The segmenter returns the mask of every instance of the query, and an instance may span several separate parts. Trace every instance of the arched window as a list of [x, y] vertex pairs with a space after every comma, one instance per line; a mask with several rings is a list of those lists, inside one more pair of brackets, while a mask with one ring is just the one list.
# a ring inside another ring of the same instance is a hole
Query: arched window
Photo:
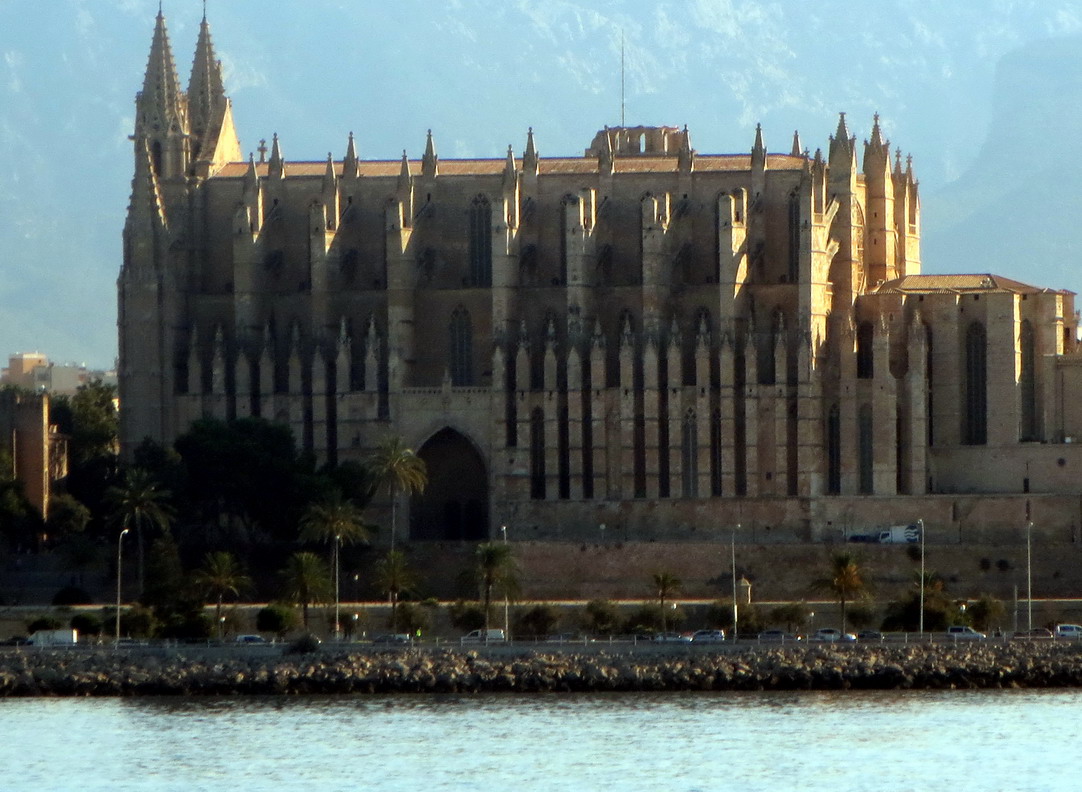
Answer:
[[838, 405], [834, 404], [830, 408], [827, 420], [827, 494], [838, 495], [841, 491], [841, 460], [840, 437], [840, 411]]
[[972, 322], [966, 331], [965, 352], [965, 409], [963, 423], [963, 443], [970, 445], [984, 445], [987, 441], [987, 369], [986, 330], [980, 322]]
[[491, 235], [492, 217], [491, 207], [486, 197], [480, 194], [473, 201], [470, 208], [469, 223], [469, 260], [470, 264], [469, 277], [470, 285], [476, 287], [491, 287], [492, 269], [492, 239]]
[[711, 417], [710, 431], [711, 495], [720, 497], [723, 493], [722, 484], [721, 415], [720, 410], [714, 410]]
[[535, 408], [531, 414], [530, 431], [530, 464], [531, 498], [541, 500], [546, 497], [545, 467], [545, 447], [544, 416], [541, 408]]
[[682, 428], [681, 451], [682, 475], [682, 495], [686, 498], [693, 498], [698, 496], [698, 441], [696, 416], [694, 410], [688, 410], [684, 417]]
[[1030, 441], [1038, 439], [1035, 374], [1035, 339], [1032, 325], [1029, 320], [1023, 320], [1021, 324], [1020, 339], [1020, 366], [1019, 379], [1021, 415], [1021, 440]]
[[859, 409], [858, 418], [859, 490], [861, 494], [874, 494], [873, 464], [873, 416], [871, 404], [864, 404]]
[[452, 314], [449, 334], [450, 352], [450, 372], [452, 386], [468, 386], [473, 384], [472, 357], [472, 328], [468, 311], [459, 306]]
[[152, 167], [156, 176], [160, 178], [163, 176], [162, 170], [163, 166], [163, 151], [161, 143], [158, 141], [153, 141], [151, 148]]
[[870, 322], [863, 322], [858, 326], [857, 337], [857, 377], [861, 379], [871, 379], [874, 375], [874, 325]]

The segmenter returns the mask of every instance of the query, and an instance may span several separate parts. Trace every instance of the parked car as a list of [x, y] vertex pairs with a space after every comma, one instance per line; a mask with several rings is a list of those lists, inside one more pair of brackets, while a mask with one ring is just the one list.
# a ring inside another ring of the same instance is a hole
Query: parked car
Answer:
[[1082, 626], [1074, 624], [1060, 624], [1055, 626], [1055, 637], [1060, 638], [1082, 639]]
[[795, 642], [801, 640], [800, 637], [779, 629], [771, 629], [759, 632], [758, 639], [761, 642]]
[[1052, 632], [1046, 628], [1034, 628], [1030, 630], [1020, 631], [1011, 635], [1011, 640], [1052, 640], [1054, 636]]
[[266, 639], [262, 636], [257, 634], [242, 634], [235, 637], [234, 642], [238, 644], [263, 644], [267, 643]]
[[955, 641], [962, 640], [983, 640], [987, 638], [986, 634], [979, 632], [968, 626], [961, 625], [948, 626], [946, 634], [948, 638]]
[[505, 642], [506, 636], [503, 629], [478, 629], [468, 633], [460, 639], [462, 644], [481, 644]]
[[381, 634], [376, 636], [372, 639], [374, 644], [409, 644], [411, 641], [411, 637], [407, 634]]
[[843, 633], [839, 630], [834, 628], [820, 628], [814, 634], [811, 639], [812, 641], [823, 642], [852, 642], [856, 641], [856, 635], [849, 633]]
[[861, 630], [856, 636], [856, 640], [863, 642], [880, 642], [884, 641], [884, 637], [883, 633], [877, 630]]
[[689, 643], [693, 640], [691, 634], [669, 633], [658, 633], [653, 636], [652, 641], [658, 643]]
[[711, 630], [705, 629], [696, 631], [691, 637], [692, 643], [717, 643], [724, 642], [726, 638], [724, 630]]

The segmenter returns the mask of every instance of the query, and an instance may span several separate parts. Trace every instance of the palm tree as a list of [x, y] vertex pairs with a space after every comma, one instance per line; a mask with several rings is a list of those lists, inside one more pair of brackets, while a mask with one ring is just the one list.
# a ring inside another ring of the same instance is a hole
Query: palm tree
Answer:
[[123, 484], [106, 489], [105, 497], [111, 512], [111, 522], [122, 530], [134, 529], [138, 543], [138, 574], [140, 595], [145, 587], [144, 562], [144, 528], [155, 528], [162, 531], [168, 530], [173, 516], [172, 507], [166, 502], [170, 495], [168, 491], [162, 490], [148, 472], [140, 468], [131, 468], [126, 471]]
[[486, 635], [489, 628], [490, 608], [493, 591], [498, 590], [511, 599], [517, 595], [519, 586], [518, 579], [518, 568], [510, 545], [503, 543], [484, 543], [477, 546], [476, 554], [476, 571], [483, 599]]
[[225, 551], [206, 553], [203, 565], [193, 576], [193, 584], [201, 594], [216, 599], [215, 625], [221, 625], [222, 621], [221, 612], [225, 595], [240, 596], [241, 592], [250, 589], [252, 585], [252, 579], [244, 573], [233, 554]]
[[412, 449], [405, 447], [401, 438], [396, 436], [391, 436], [382, 441], [366, 462], [366, 467], [375, 482], [375, 491], [384, 490], [390, 495], [392, 506], [391, 539], [391, 550], [395, 550], [395, 544], [398, 495], [403, 492], [416, 493], [423, 492], [428, 482], [427, 470], [424, 460], [417, 456]]
[[849, 552], [840, 552], [831, 556], [829, 576], [813, 581], [812, 588], [818, 591], [830, 593], [839, 602], [841, 619], [841, 633], [846, 633], [846, 604], [867, 594], [867, 585], [863, 579], [864, 571], [859, 564], [855, 555]]
[[326, 564], [316, 554], [308, 552], [299, 552], [293, 554], [288, 560], [285, 568], [282, 572], [286, 601], [300, 605], [302, 610], [302, 621], [307, 632], [309, 624], [309, 605], [326, 601], [330, 592], [330, 577]]
[[682, 581], [670, 572], [661, 571], [651, 574], [652, 588], [661, 608], [662, 629], [663, 633], [667, 631], [667, 621], [666, 602], [680, 592], [682, 587]]
[[369, 532], [363, 521], [362, 513], [350, 500], [344, 499], [337, 490], [321, 501], [310, 505], [301, 519], [300, 539], [307, 541], [319, 541], [332, 543], [332, 555], [333, 583], [335, 606], [335, 635], [339, 632], [340, 573], [339, 554], [341, 545], [369, 540]]
[[391, 632], [397, 632], [397, 611], [399, 595], [413, 590], [417, 584], [417, 575], [409, 568], [404, 552], [397, 550], [390, 550], [386, 556], [378, 562], [376, 568], [375, 581], [380, 590], [388, 594], [391, 604]]

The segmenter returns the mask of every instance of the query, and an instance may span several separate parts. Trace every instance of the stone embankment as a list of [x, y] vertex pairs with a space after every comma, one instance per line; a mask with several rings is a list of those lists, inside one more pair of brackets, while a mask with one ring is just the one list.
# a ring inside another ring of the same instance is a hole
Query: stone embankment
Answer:
[[510, 653], [438, 649], [297, 655], [201, 657], [175, 650], [168, 653], [37, 651], [0, 654], [0, 696], [117, 696], [437, 693], [823, 690], [936, 689], [1082, 687], [1082, 649], [1074, 645], [1009, 643], [1001, 644], [761, 648], [718, 652], [621, 652], [589, 653], [525, 651]]

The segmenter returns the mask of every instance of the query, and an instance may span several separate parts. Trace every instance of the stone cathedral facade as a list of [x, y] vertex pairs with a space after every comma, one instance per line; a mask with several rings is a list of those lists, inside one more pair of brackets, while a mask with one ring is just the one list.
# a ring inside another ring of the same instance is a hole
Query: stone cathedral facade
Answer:
[[1082, 415], [1076, 405], [1082, 379], [1072, 294], [989, 275], [921, 275], [919, 190], [911, 162], [892, 150], [876, 118], [863, 145], [850, 132], [843, 114], [824, 148], [809, 153], [796, 136], [785, 153], [769, 153], [758, 129], [749, 154], [711, 155], [696, 152], [686, 127], [621, 127], [599, 130], [580, 156], [542, 157], [531, 129], [521, 152], [487, 160], [440, 160], [431, 131], [420, 159], [364, 160], [351, 133], [340, 159], [290, 161], [278, 136], [244, 158], [205, 19], [186, 91], [178, 78], [163, 17], [159, 13], [136, 115], [134, 176], [119, 284], [121, 442], [129, 450], [145, 437], [169, 443], [199, 417], [260, 417], [290, 425], [299, 444], [325, 462], [364, 458], [385, 435], [398, 434], [427, 460], [432, 484], [408, 509], [412, 540], [497, 537], [505, 524], [515, 539], [701, 539], [739, 523], [759, 541], [836, 537], [857, 529], [924, 517], [929, 526], [1011, 526], [1029, 518], [1077, 531]]

